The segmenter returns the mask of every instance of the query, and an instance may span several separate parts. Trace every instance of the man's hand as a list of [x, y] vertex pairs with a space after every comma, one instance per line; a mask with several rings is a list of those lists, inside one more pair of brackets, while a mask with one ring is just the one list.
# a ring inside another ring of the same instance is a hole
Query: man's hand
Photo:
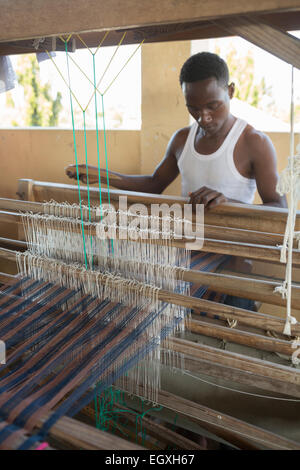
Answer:
[[[79, 164], [78, 167], [79, 178], [82, 183], [86, 184], [87, 182], [87, 176], [86, 165], [84, 164]], [[77, 174], [76, 165], [74, 164], [70, 164], [72, 165], [68, 165], [65, 169], [66, 174], [69, 178], [77, 180]], [[98, 180], [97, 169], [96, 170], [95, 168], [96, 172], [93, 167], [89, 166], [88, 171], [89, 183], [92, 184], [97, 182]]]
[[214, 190], [210, 188], [204, 187], [202, 187], [196, 191], [189, 193], [190, 199], [189, 203], [192, 204], [193, 208], [195, 209], [196, 204], [204, 204], [204, 209], [209, 209], [223, 203], [228, 202], [228, 199], [221, 193]]

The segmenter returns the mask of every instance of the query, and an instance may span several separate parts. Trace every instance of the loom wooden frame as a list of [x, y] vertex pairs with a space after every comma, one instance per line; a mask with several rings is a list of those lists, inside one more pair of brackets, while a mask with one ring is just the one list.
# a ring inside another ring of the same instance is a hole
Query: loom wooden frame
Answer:
[[[278, 13], [287, 12], [299, 12], [300, 4], [299, 0], [283, 0], [279, 4], [277, 0], [250, 0], [247, 4], [247, 12], [238, 0], [232, 0], [225, 8], [223, 0], [215, 0], [211, 2], [196, 2], [192, 0], [178, 0], [176, 9], [170, 8], [171, 0], [162, 3], [156, 0], [147, 6], [136, 0], [127, 1], [119, 16], [119, 24], [115, 24], [114, 8], [112, 4], [103, 3], [103, 10], [100, 18], [96, 13], [94, 0], [87, 0], [86, 7], [88, 7], [89, 15], [82, 15], [82, 2], [75, 0], [72, 4], [72, 9], [68, 10], [68, 1], [64, 0], [67, 15], [58, 15], [59, 9], [52, 4], [50, 10], [47, 4], [41, 0], [34, 0], [31, 4], [29, 12], [26, 0], [16, 0], [13, 5], [7, 0], [0, 0], [2, 14], [0, 20], [0, 42], [5, 43], [4, 48], [0, 49], [2, 54], [6, 51], [13, 51], [14, 45], [10, 49], [11, 41], [44, 36], [51, 36], [72, 31], [76, 32], [121, 28], [130, 29], [137, 25], [142, 29], [147, 27], [168, 24], [182, 24], [183, 21], [191, 27], [196, 26], [190, 37], [186, 29], [175, 34], [175, 39], [185, 39], [192, 37], [201, 37], [200, 30], [205, 31], [224, 31], [224, 27], [208, 25], [204, 21], [222, 19], [232, 15], [273, 13], [278, 17]], [[197, 405], [180, 401], [180, 406], [173, 403], [178, 402], [178, 397], [166, 396], [162, 393], [159, 401], [167, 407], [172, 402], [175, 408], [184, 408], [184, 412], [194, 416], [194, 419], [201, 419]], [[228, 208], [227, 221], [229, 217], [233, 227], [238, 228], [241, 220], [241, 213], [237, 214], [237, 208]], [[249, 442], [249, 434], [243, 441], [230, 426], [231, 422], [228, 426], [226, 438], [231, 431], [241, 447]], [[218, 431], [217, 415], [211, 417], [210, 425], [216, 434], [224, 432]], [[219, 219], [224, 226], [224, 208], [220, 208]], [[299, 448], [297, 443], [285, 443], [286, 448]], [[283, 233], [284, 220], [280, 220], [280, 233]], [[273, 435], [269, 440], [270, 448], [275, 443]], [[265, 221], [259, 225], [261, 230], [268, 231], [261, 227], [267, 227]], [[253, 222], [248, 224], [248, 229], [253, 230]], [[157, 40], [169, 40], [171, 36], [163, 38]], [[202, 408], [202, 412], [207, 416], [207, 411]], [[258, 209], [257, 215], [261, 216], [262, 212]], [[235, 424], [237, 430], [241, 424]], [[62, 2], [55, 0], [61, 6]], [[228, 33], [228, 23], [225, 27]], [[244, 212], [249, 211], [244, 206]], [[254, 361], [248, 360], [253, 365]], [[229, 440], [233, 439], [232, 434]], [[248, 427], [251, 436], [253, 436]]]
[[[299, 449], [300, 445], [295, 442], [225, 414], [202, 405], [191, 402], [162, 389], [159, 393], [159, 402], [166, 408], [175, 411], [182, 416], [186, 416], [209, 431], [243, 449], [257, 449], [263, 447], [278, 449]], [[219, 366], [214, 363], [212, 369], [204, 373], [213, 376], [220, 376], [224, 378], [237, 379], [241, 383], [247, 384], [247, 372], [249, 375], [249, 367], [256, 372], [255, 376], [259, 381], [258, 385], [269, 391], [283, 393], [287, 391], [289, 395], [296, 396], [300, 393], [299, 388], [300, 371], [296, 374], [291, 374], [290, 368], [276, 365], [271, 365], [260, 360], [247, 358], [233, 353], [229, 353], [223, 357]], [[50, 429], [50, 438], [72, 448], [99, 449], [107, 448], [112, 449], [125, 449], [138, 450], [138, 446], [126, 443], [122, 440], [109, 437], [103, 439], [101, 432], [68, 418], [62, 418]], [[220, 351], [214, 348], [210, 348], [175, 338], [173, 340], [176, 344], [174, 350], [184, 352], [186, 356], [188, 370], [203, 373], [203, 366], [208, 363], [207, 359], [220, 355]], [[234, 361], [239, 363], [239, 368], [228, 368], [224, 367], [226, 361]], [[287, 382], [282, 382], [283, 377], [288, 380], [291, 390], [287, 389]], [[47, 417], [43, 417], [38, 424], [39, 429]], [[188, 350], [193, 350], [193, 357], [187, 355]], [[269, 374], [273, 379], [267, 381], [265, 376]], [[207, 354], [204, 360], [202, 356], [203, 351]], [[82, 432], [88, 435], [82, 438]], [[19, 438], [25, 438], [22, 433]], [[140, 386], [140, 393], [142, 396], [142, 390]], [[272, 377], [273, 372], [277, 377]]]
[[[273, 351], [288, 354], [292, 353], [291, 345], [288, 341], [280, 340], [273, 338], [267, 338], [254, 334], [236, 331], [217, 325], [213, 325], [205, 321], [200, 321], [193, 319], [187, 327], [193, 331], [219, 338], [228, 339], [239, 344], [247, 344], [265, 350]], [[192, 371], [201, 372], [210, 363], [209, 375], [229, 378], [238, 380], [241, 383], [247, 384], [251, 383], [250, 375], [248, 370], [241, 370], [240, 367], [234, 367], [221, 364], [213, 364], [202, 357], [200, 360], [195, 353], [195, 347], [192, 343], [182, 348], [182, 344], [174, 339], [176, 345], [175, 350], [182, 352], [186, 355], [187, 363], [187, 367]], [[285, 393], [290, 389], [288, 394], [294, 396], [300, 396], [298, 381], [300, 382], [300, 373], [293, 374], [288, 382], [277, 379], [280, 373], [284, 372], [280, 366], [272, 365], [270, 377], [266, 380], [266, 378], [257, 374], [255, 376], [258, 386], [269, 391]], [[239, 319], [243, 324], [243, 318], [238, 314], [243, 313], [232, 307], [222, 306], [226, 309], [222, 318]], [[261, 326], [274, 328], [272, 330], [282, 327], [283, 321], [280, 323], [277, 318], [270, 319], [271, 323], [266, 322], [267, 317], [263, 315], [261, 317], [262, 322]], [[189, 306], [204, 308], [203, 299], [193, 299], [193, 303], [190, 298], [185, 299]], [[25, 202], [9, 201], [1, 200], [2, 205], [8, 204], [11, 208], [20, 209]], [[162, 293], [162, 300], [177, 302], [174, 294], [167, 293]], [[15, 253], [3, 250], [0, 250], [0, 256], [15, 258]], [[254, 317], [249, 311], [250, 324], [258, 326], [259, 319]], [[247, 449], [247, 445], [242, 443], [233, 431], [230, 438], [236, 440]], [[220, 313], [220, 305], [215, 305], [209, 313]], [[247, 367], [254, 362], [257, 367], [257, 361], [247, 358]], [[294, 448], [295, 443], [288, 444], [284, 444], [285, 448]], [[180, 304], [184, 304], [182, 298], [178, 299]], [[287, 374], [293, 370], [287, 367]], [[211, 423], [211, 428], [215, 430], [219, 432]], [[36, 205], [35, 209], [40, 209], [40, 205]], [[290, 381], [296, 380], [294, 386]], [[186, 353], [193, 351], [192, 356]], [[276, 379], [271, 374], [275, 372]], [[26, 202], [25, 206], [28, 210], [28, 205]], [[32, 210], [34, 204], [30, 203]], [[219, 354], [217, 349], [214, 354]], [[249, 324], [247, 318], [245, 324]], [[229, 431], [224, 432], [227, 436]], [[212, 304], [210, 301], [206, 304]], [[203, 277], [200, 275], [199, 280]]]

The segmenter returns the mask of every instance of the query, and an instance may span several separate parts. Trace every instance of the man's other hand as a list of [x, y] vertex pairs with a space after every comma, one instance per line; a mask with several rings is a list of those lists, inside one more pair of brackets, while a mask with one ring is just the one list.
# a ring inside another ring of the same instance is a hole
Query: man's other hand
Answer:
[[[86, 185], [87, 181], [87, 174], [86, 165], [84, 164], [79, 164], [78, 167], [79, 180]], [[66, 174], [69, 178], [77, 180], [77, 174], [76, 165], [72, 164], [65, 167], [65, 172]], [[97, 182], [97, 177], [89, 168], [89, 183], [92, 184], [96, 182]]]
[[210, 209], [218, 205], [223, 203], [228, 202], [228, 198], [227, 198], [221, 193], [210, 188], [202, 187], [196, 191], [189, 193], [190, 198], [189, 202], [193, 207], [195, 209], [196, 204], [203, 204], [205, 209]]

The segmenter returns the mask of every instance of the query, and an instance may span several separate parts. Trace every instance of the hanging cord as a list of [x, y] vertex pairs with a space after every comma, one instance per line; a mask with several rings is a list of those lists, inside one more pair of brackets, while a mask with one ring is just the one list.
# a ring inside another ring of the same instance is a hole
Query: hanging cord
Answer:
[[73, 105], [71, 89], [70, 72], [69, 67], [68, 54], [67, 41], [65, 41], [65, 47], [67, 66], [69, 87], [70, 93], [70, 102], [72, 122], [73, 134], [74, 148], [76, 168], [78, 188], [79, 203], [80, 207], [81, 219], [81, 224], [83, 244], [85, 264], [86, 269], [88, 269], [87, 256], [85, 242], [84, 224], [83, 219], [82, 203], [81, 196], [80, 188], [79, 173], [78, 165], [77, 150], [76, 141], [75, 128], [73, 108]]
[[[105, 120], [104, 101], [104, 96], [102, 93], [101, 97], [102, 101], [102, 105], [103, 125], [104, 141], [105, 159], [106, 171], [107, 183], [108, 203], [110, 205], [109, 179], [108, 170], [108, 162], [107, 143], [106, 131]], [[114, 253], [114, 246], [112, 238], [110, 241], [111, 242], [112, 254]], [[99, 170], [100, 172], [100, 167]]]
[[[89, 221], [91, 224], [91, 213], [90, 196], [89, 177], [88, 170], [88, 166], [87, 145], [86, 124], [86, 120], [85, 109], [83, 112], [84, 136], [85, 150], [86, 175], [87, 182], [86, 180], [87, 187], [88, 201], [88, 205]], [[91, 268], [93, 268], [93, 242], [92, 235], [90, 235], [91, 256]]]
[[[99, 135], [98, 116], [97, 103], [97, 99], [96, 88], [97, 90], [96, 81], [95, 59], [95, 55], [93, 53], [93, 69], [94, 91], [94, 100], [95, 112], [96, 134], [97, 156], [98, 175], [99, 195], [100, 208], [102, 208], [102, 192], [101, 183], [100, 164], [100, 160], [99, 139]], [[102, 209], [100, 215], [100, 220], [102, 220]]]
[[[282, 172], [276, 188], [277, 192], [282, 196], [285, 194], [290, 193], [290, 202], [285, 233], [284, 236], [283, 246], [281, 248], [281, 254], [280, 261], [286, 264], [286, 270], [285, 279], [282, 285], [275, 288], [275, 292], [280, 292], [283, 298], [287, 298], [287, 304], [286, 321], [283, 333], [290, 336], [291, 334], [291, 326], [297, 323], [296, 318], [291, 315], [291, 294], [292, 272], [292, 259], [293, 241], [295, 234], [294, 232], [298, 200], [300, 195], [300, 150], [298, 145], [297, 149], [297, 153], [294, 157], [294, 69], [292, 65], [291, 74], [291, 103], [290, 126], [290, 155], [287, 168]], [[288, 257], [286, 257], [286, 253], [288, 250]]]

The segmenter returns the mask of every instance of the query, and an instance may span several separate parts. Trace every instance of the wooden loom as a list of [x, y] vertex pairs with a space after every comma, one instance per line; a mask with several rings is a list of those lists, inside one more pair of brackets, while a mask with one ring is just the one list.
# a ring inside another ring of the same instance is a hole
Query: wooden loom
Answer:
[[[300, 380], [299, 371], [289, 365], [275, 363], [276, 353], [291, 356], [294, 351], [290, 339], [265, 336], [264, 332], [270, 330], [279, 334], [283, 331], [284, 320], [274, 316], [251, 312], [199, 299], [183, 299], [163, 293], [170, 302], [185, 302], [193, 308], [198, 308], [207, 312], [207, 317], [194, 317], [190, 327], [192, 334], [198, 334], [256, 348], [260, 350], [272, 352], [274, 361], [254, 358], [247, 354], [239, 354], [196, 342], [179, 338], [174, 339], [173, 348], [186, 356], [186, 368], [193, 373], [197, 372], [223, 380], [257, 388], [273, 395], [282, 394], [286, 397], [300, 397]], [[228, 204], [218, 208], [206, 217], [206, 237], [204, 249], [211, 252], [237, 255], [273, 263], [277, 268], [279, 263], [279, 251], [286, 220], [286, 210]], [[160, 394], [159, 403], [167, 408], [176, 409], [181, 416], [187, 416], [211, 433], [240, 448], [276, 448], [299, 449], [297, 439], [288, 439], [223, 413], [184, 398], [175, 397], [167, 391]], [[177, 18], [164, 17], [166, 11], [163, 7], [158, 20], [151, 10], [146, 14], [138, 8], [134, 10], [140, 14], [140, 22], [136, 19], [129, 22], [124, 11], [125, 24], [119, 25], [128, 28], [131, 24], [176, 23], [178, 27], [166, 27], [165, 39], [198, 38], [210, 28], [214, 37], [217, 28], [230, 27], [230, 20], [224, 26], [221, 9], [216, 16], [216, 7], [220, 9], [220, 5], [207, 6], [196, 12], [194, 4], [191, 10], [188, 2], [184, 2], [185, 17], [190, 16], [183, 26]], [[267, 302], [273, 305], [283, 306], [284, 302], [279, 295], [272, 292], [279, 284], [274, 280], [256, 279], [217, 273], [201, 273], [190, 270], [186, 274], [186, 280], [204, 283], [221, 292]], [[69, 186], [21, 180], [18, 192], [24, 195], [25, 202], [1, 199], [0, 204], [2, 221], [20, 223], [19, 210], [39, 211], [38, 202], [50, 199], [73, 201], [77, 195], [77, 188]], [[288, 10], [293, 9], [299, 10], [299, 2], [288, 2], [279, 9], [271, 2], [253, 2], [248, 7], [250, 13], [261, 11], [260, 18], [278, 19], [283, 10], [289, 20], [279, 26], [286, 28], [295, 18], [295, 12], [291, 16]], [[11, 39], [20, 39], [16, 32], [14, 37], [4, 29], [3, 36], [3, 53], [22, 50], [16, 46], [25, 47], [22, 43], [12, 43]], [[294, 280], [299, 281], [299, 250], [294, 250]], [[96, 28], [91, 25], [78, 28], [73, 24], [64, 25], [67, 31], [87, 30]], [[132, 201], [151, 202], [151, 196], [131, 194]], [[26, 247], [11, 240], [2, 240], [2, 246], [13, 248]], [[239, 14], [238, 3], [233, 2], [224, 14]], [[297, 284], [293, 288], [293, 306], [297, 310], [299, 293]], [[0, 256], [14, 260], [15, 252], [2, 249]], [[44, 25], [43, 35], [62, 33], [66, 30], [47, 30], [48, 25]], [[229, 328], [223, 320], [238, 320], [236, 328]], [[283, 35], [290, 45], [295, 43], [290, 37], [274, 29], [273, 34]], [[38, 33], [30, 32], [30, 21], [27, 34], [23, 33], [21, 38], [31, 38]], [[105, 25], [109, 27], [110, 15], [101, 15]], [[292, 334], [297, 338], [300, 330], [298, 324], [293, 327]], [[292, 64], [296, 56], [291, 48], [288, 53]], [[247, 20], [257, 25], [258, 19], [256, 15]], [[154, 37], [157, 32], [153, 26], [148, 35]], [[178, 12], [184, 4], [178, 1]], [[162, 40], [161, 28], [157, 40]], [[70, 431], [70, 443], [75, 440]], [[165, 202], [171, 198], [158, 198]], [[73, 10], [75, 19], [77, 5]], [[148, 25], [141, 28], [147, 32]], [[300, 226], [298, 217], [296, 231]], [[2, 277], [4, 281], [9, 282], [9, 278]], [[106, 448], [113, 445], [111, 440]], [[136, 32], [132, 27], [133, 38]], [[137, 7], [134, 1], [130, 5]], [[11, 41], [7, 45], [4, 39]], [[274, 222], [277, 230], [274, 234]], [[219, 319], [212, 318], [217, 314]], [[118, 192], [110, 193], [117, 196]]]
[[[281, 243], [286, 210], [251, 206], [244, 207], [237, 204], [228, 204], [216, 209], [206, 220], [206, 237], [204, 248], [221, 253], [238, 254], [265, 261], [271, 260], [275, 267], [279, 262], [279, 249], [276, 245]], [[274, 395], [280, 393], [287, 397], [299, 397], [299, 370], [289, 366], [254, 358], [250, 355], [238, 354], [183, 339], [175, 338], [173, 344], [174, 349], [185, 355], [185, 367], [192, 373], [196, 372], [232, 382], [258, 388]], [[262, 351], [271, 351], [276, 361], [276, 353], [291, 356], [293, 352], [291, 341], [279, 336], [283, 329], [284, 319], [261, 313], [254, 313], [201, 299], [177, 297], [166, 292], [161, 294], [169, 301], [186, 303], [193, 308], [207, 312], [207, 317], [194, 316], [189, 327], [192, 333], [220, 339], [241, 345], [246, 345]], [[190, 270], [185, 273], [186, 280], [203, 283], [211, 286], [215, 290], [267, 302], [274, 305], [284, 305], [283, 298], [273, 292], [279, 282], [273, 281], [241, 277], [217, 273], [203, 273]], [[31, 188], [31, 199], [45, 200], [46, 194], [60, 200], [59, 193], [65, 198], [67, 189], [70, 202], [76, 195], [76, 187], [22, 180], [19, 187], [26, 185]], [[21, 223], [19, 211], [25, 210], [40, 211], [40, 202], [6, 200], [2, 199], [0, 203], [2, 221]], [[130, 193], [131, 201], [147, 202], [172, 200], [174, 203], [174, 198]], [[176, 412], [190, 414], [185, 407], [191, 405], [194, 415], [199, 417], [198, 405], [192, 402], [188, 403], [176, 397]], [[211, 409], [212, 417], [207, 428], [221, 437], [228, 436], [229, 429], [233, 424], [228, 422], [226, 431], [215, 428], [214, 413]], [[293, 306], [297, 309], [300, 292], [296, 283], [293, 289]], [[230, 442], [245, 448], [250, 445], [241, 442], [237, 431], [231, 438]], [[295, 272], [298, 280], [299, 251], [295, 249], [294, 256]], [[2, 249], [1, 256], [15, 260], [15, 255], [13, 251]], [[170, 399], [170, 394], [160, 395], [160, 403], [166, 406]], [[233, 329], [226, 326], [225, 319], [238, 321], [238, 325]], [[275, 220], [278, 221], [278, 234], [271, 232]], [[270, 329], [280, 337], [269, 337], [264, 334]], [[2, 240], [3, 245], [13, 247], [13, 241]], [[295, 325], [292, 334], [299, 336], [299, 326]], [[111, 198], [115, 199], [120, 192], [111, 190]], [[251, 237], [255, 244], [248, 241]], [[276, 447], [278, 443], [268, 445]], [[238, 427], [243, 424], [235, 422]], [[300, 222], [297, 217], [297, 228]], [[219, 320], [214, 318], [217, 313]], [[259, 431], [252, 429], [255, 434]], [[255, 332], [251, 328], [256, 327]]]

